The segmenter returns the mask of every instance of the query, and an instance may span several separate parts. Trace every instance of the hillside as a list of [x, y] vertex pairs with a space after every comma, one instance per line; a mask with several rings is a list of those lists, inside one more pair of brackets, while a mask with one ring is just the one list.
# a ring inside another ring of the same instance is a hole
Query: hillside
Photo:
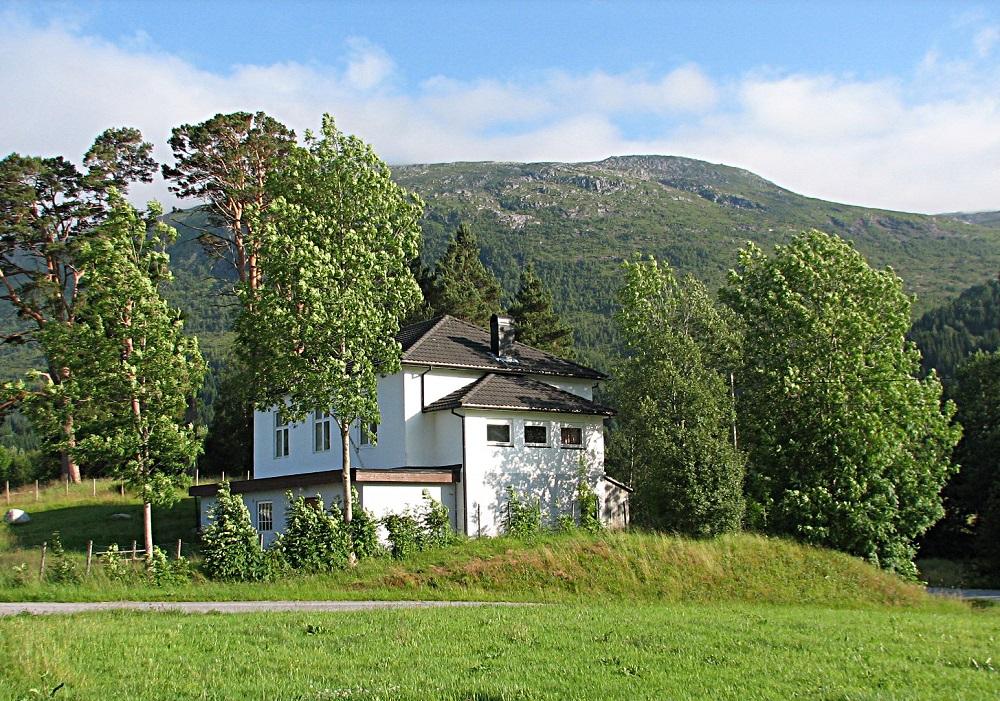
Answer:
[[969, 355], [978, 350], [990, 352], [1000, 350], [1000, 281], [993, 280], [985, 284], [975, 285], [965, 290], [956, 298], [922, 315], [914, 324], [909, 335], [922, 351], [924, 370], [935, 368], [940, 376], [946, 381], [953, 377], [957, 366]]
[[[848, 206], [800, 196], [741, 169], [683, 158], [663, 156], [627, 156], [589, 163], [453, 163], [394, 167], [396, 181], [426, 199], [424, 259], [431, 262], [442, 253], [455, 227], [464, 220], [476, 228], [484, 259], [512, 294], [522, 265], [530, 261], [553, 291], [558, 309], [574, 327], [584, 362], [604, 366], [613, 342], [610, 321], [621, 261], [639, 253], [658, 256], [715, 287], [723, 283], [726, 271], [735, 264], [738, 250], [748, 239], [767, 249], [812, 226], [852, 240], [874, 266], [892, 265], [917, 299], [915, 312], [929, 310], [1000, 270], [1000, 230], [946, 216], [929, 216]], [[232, 316], [231, 298], [221, 297], [212, 273], [225, 273], [225, 265], [207, 260], [195, 238], [209, 224], [203, 210], [196, 208], [169, 213], [165, 218], [179, 230], [180, 238], [171, 251], [176, 280], [167, 295], [186, 312], [188, 330], [198, 335], [213, 361], [220, 362]], [[2, 375], [10, 376], [32, 364], [31, 352], [5, 350]]]

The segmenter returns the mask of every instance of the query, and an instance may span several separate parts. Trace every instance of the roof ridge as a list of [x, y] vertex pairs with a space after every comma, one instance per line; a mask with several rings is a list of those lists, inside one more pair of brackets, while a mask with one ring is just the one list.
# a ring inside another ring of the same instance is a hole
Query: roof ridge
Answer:
[[430, 333], [439, 327], [450, 315], [446, 314], [442, 314], [439, 319], [430, 325], [408, 349], [403, 354], [404, 357], [416, 348], [428, 337]]

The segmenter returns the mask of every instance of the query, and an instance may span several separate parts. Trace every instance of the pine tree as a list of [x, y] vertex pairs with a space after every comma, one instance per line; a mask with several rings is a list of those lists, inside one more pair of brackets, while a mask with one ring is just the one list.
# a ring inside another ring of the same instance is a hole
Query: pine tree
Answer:
[[435, 267], [433, 278], [425, 294], [426, 300], [435, 314], [448, 314], [484, 327], [488, 326], [491, 315], [501, 311], [502, 288], [494, 275], [485, 267], [480, 258], [480, 248], [475, 233], [465, 224], [461, 224], [445, 253]]
[[573, 337], [571, 328], [560, 319], [553, 309], [553, 299], [550, 291], [534, 272], [533, 267], [529, 264], [521, 273], [519, 288], [507, 313], [514, 318], [516, 326], [516, 337], [518, 341], [562, 357], [573, 357]]

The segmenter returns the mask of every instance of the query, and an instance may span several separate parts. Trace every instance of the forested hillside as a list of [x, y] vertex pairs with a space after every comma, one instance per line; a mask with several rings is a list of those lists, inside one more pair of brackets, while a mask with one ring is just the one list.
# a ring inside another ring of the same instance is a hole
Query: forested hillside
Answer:
[[973, 286], [965, 290], [955, 299], [926, 313], [915, 322], [909, 336], [922, 350], [924, 371], [934, 367], [947, 384], [954, 377], [957, 366], [972, 353], [978, 350], [990, 352], [1000, 350], [1000, 281], [994, 280], [987, 283]]

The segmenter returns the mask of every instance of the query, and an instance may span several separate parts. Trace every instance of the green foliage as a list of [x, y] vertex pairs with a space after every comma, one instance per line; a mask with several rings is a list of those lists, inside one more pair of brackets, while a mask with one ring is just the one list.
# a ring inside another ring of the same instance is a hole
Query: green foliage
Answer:
[[956, 378], [957, 368], [975, 351], [991, 352], [1000, 350], [1000, 280], [994, 280], [983, 284], [975, 285], [965, 290], [956, 298], [937, 308], [927, 312], [915, 322], [907, 335], [920, 348], [924, 373], [934, 368], [947, 386]]
[[428, 490], [424, 489], [422, 493], [422, 506], [419, 516], [419, 544], [421, 549], [444, 547], [454, 542], [455, 534], [452, 528], [447, 507], [433, 498]]
[[506, 488], [507, 496], [506, 513], [504, 519], [504, 531], [505, 535], [527, 541], [534, 539], [541, 532], [541, 511], [538, 497], [529, 502], [525, 502], [515, 491], [511, 485]]
[[457, 229], [447, 249], [435, 267], [433, 275], [424, 291], [425, 300], [434, 314], [449, 314], [483, 327], [488, 326], [491, 315], [500, 312], [502, 289], [494, 276], [484, 265], [480, 257], [480, 247], [472, 228], [463, 223]]
[[384, 516], [381, 521], [387, 531], [391, 556], [395, 559], [405, 559], [420, 550], [420, 524], [417, 517], [408, 511], [401, 513], [391, 513]]
[[146, 575], [149, 582], [157, 586], [171, 586], [181, 584], [188, 581], [191, 576], [191, 568], [189, 563], [184, 557], [170, 560], [165, 552], [160, 548], [154, 546], [152, 554], [147, 563]]
[[65, 349], [63, 360], [75, 381], [62, 387], [76, 409], [74, 418], [80, 438], [75, 447], [66, 446], [85, 463], [104, 463], [114, 477], [122, 480], [148, 503], [168, 505], [177, 498], [177, 487], [186, 483], [187, 473], [201, 449], [201, 437], [185, 419], [188, 400], [201, 383], [206, 369], [195, 339], [184, 335], [178, 312], [169, 308], [158, 289], [170, 279], [166, 246], [175, 232], [154, 220], [158, 212], [153, 205], [146, 218], [112, 192], [108, 217], [95, 229], [95, 236], [80, 245], [77, 258], [88, 271], [89, 284], [80, 301], [84, 311], [71, 327], [54, 326], [43, 331], [45, 337], [57, 336], [56, 345]]
[[731, 312], [715, 305], [704, 286], [690, 276], [679, 282], [670, 268], [652, 260], [624, 264], [626, 281], [618, 295], [620, 309], [615, 318], [625, 354], [615, 367], [612, 389], [619, 411], [613, 443], [629, 446], [636, 522], [660, 529], [695, 536], [710, 536], [739, 529], [744, 506], [743, 495], [744, 457], [733, 444], [734, 405], [728, 378], [738, 361], [740, 338]]
[[352, 489], [352, 519], [348, 527], [352, 551], [360, 561], [381, 554], [384, 550], [379, 542], [378, 531], [379, 522], [369, 511], [361, 507], [359, 497], [356, 489]]
[[266, 578], [267, 572], [264, 566], [264, 556], [259, 543], [259, 537], [251, 522], [250, 514], [241, 496], [232, 494], [228, 482], [220, 485], [215, 504], [208, 513], [210, 523], [202, 535], [202, 568], [209, 578], [226, 581], [260, 581]]
[[591, 534], [595, 534], [604, 529], [599, 516], [599, 505], [597, 496], [589, 482], [585, 464], [581, 461], [575, 494], [576, 505], [579, 511], [579, 527]]
[[291, 492], [286, 492], [287, 506], [285, 528], [271, 549], [279, 548], [288, 566], [295, 570], [306, 573], [330, 572], [346, 567], [351, 553], [351, 540], [348, 526], [343, 523], [343, 518], [339, 507], [333, 503], [328, 512], [322, 500], [317, 496], [315, 502], [307, 502], [303, 496], [293, 497]]
[[105, 575], [109, 580], [122, 584], [132, 583], [136, 580], [135, 572], [130, 562], [120, 550], [118, 544], [110, 544], [107, 549], [100, 557], [101, 564]]
[[518, 290], [508, 310], [508, 314], [514, 318], [516, 324], [515, 333], [518, 341], [564, 358], [573, 358], [573, 338], [572, 329], [554, 312], [552, 294], [536, 274], [530, 263], [522, 271]]
[[749, 454], [747, 488], [754, 528], [785, 534], [861, 556], [884, 567], [913, 575], [914, 540], [942, 515], [940, 490], [953, 470], [949, 457], [961, 431], [949, 423], [955, 407], [941, 403], [941, 386], [935, 375], [918, 381], [919, 352], [903, 338], [909, 326], [910, 301], [903, 292], [901, 280], [890, 270], [874, 271], [850, 243], [814, 230], [800, 235], [769, 258], [751, 244], [741, 252], [740, 264], [723, 293], [725, 302], [740, 316], [746, 329], [744, 365], [738, 375], [740, 434]]
[[46, 578], [53, 583], [62, 584], [77, 584], [82, 580], [74, 562], [66, 556], [59, 531], [55, 531], [51, 535], [49, 549], [52, 559], [51, 563], [46, 571]]

